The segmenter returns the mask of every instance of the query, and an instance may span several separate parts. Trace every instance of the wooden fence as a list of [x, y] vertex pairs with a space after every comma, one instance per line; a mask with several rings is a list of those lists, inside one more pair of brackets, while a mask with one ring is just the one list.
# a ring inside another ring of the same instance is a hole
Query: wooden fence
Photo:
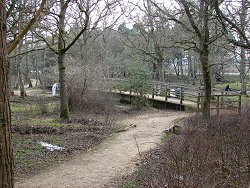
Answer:
[[[221, 94], [218, 94], [212, 95], [210, 110], [215, 113], [213, 114], [219, 115], [225, 112], [224, 110], [236, 110], [239, 115], [241, 113], [242, 99], [241, 95], [240, 94], [226, 93], [224, 95], [223, 91]], [[202, 108], [202, 104], [204, 99], [204, 96], [200, 95], [198, 95], [197, 100], [197, 110], [198, 114], [200, 112]]]
[[[204, 100], [204, 90], [202, 86], [195, 87], [190, 85], [190, 86], [165, 82], [153, 81], [153, 82], [141, 84], [141, 86], [137, 88], [128, 87], [127, 89], [123, 91], [119, 90], [120, 93], [127, 94], [131, 96], [145, 96], [150, 99], [162, 101], [167, 102], [176, 103], [180, 105], [184, 105], [196, 108], [198, 113], [201, 112], [203, 100]], [[237, 113], [241, 113], [241, 94], [231, 91], [226, 93], [219, 89], [213, 88], [212, 90], [211, 111], [215, 111], [218, 116], [222, 110], [229, 109], [237, 109]], [[123, 79], [111, 79], [113, 83], [124, 81]]]

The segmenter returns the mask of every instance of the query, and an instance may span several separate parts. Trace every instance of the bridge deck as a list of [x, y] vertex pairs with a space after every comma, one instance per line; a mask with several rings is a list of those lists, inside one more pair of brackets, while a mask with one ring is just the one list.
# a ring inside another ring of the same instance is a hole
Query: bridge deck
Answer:
[[[167, 99], [163, 96], [156, 95], [152, 96], [152, 94], [149, 94], [145, 95], [147, 99], [154, 101], [158, 101], [163, 103], [167, 102], [165, 103], [171, 103], [176, 105], [180, 105], [188, 107], [196, 108], [197, 106], [198, 105], [194, 102], [186, 100], [182, 100], [182, 102], [180, 102], [181, 100], [177, 98], [175, 97], [177, 96], [168, 97]], [[113, 91], [114, 93], [130, 96], [136, 97], [137, 96], [136, 94], [132, 92], [130, 93], [131, 92], [119, 91]], [[183, 104], [180, 104], [181, 103]]]

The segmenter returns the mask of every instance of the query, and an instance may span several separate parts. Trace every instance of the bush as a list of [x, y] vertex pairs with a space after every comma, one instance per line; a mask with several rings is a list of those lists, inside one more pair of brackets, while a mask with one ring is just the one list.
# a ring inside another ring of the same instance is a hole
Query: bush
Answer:
[[132, 103], [133, 104], [137, 107], [135, 108], [140, 108], [143, 106], [147, 105], [147, 101], [146, 97], [147, 91], [145, 91], [144, 87], [146, 83], [152, 82], [152, 76], [149, 69], [142, 63], [144, 62], [136, 61], [135, 59], [135, 62], [126, 64], [125, 68], [127, 73], [127, 74], [126, 78], [125, 78], [114, 85], [113, 88], [122, 91], [130, 91], [134, 93], [137, 97]]
[[225, 188], [232, 187], [248, 187], [250, 182], [250, 149], [249, 145], [250, 141], [250, 111], [246, 108], [243, 114], [239, 116], [225, 115], [211, 118], [211, 121], [207, 121], [198, 116], [189, 118], [184, 121], [184, 130], [182, 130], [181, 135], [172, 135], [164, 146], [152, 151], [145, 156], [139, 169], [139, 173], [135, 174], [136, 178], [140, 185], [139, 187], [200, 187], [198, 188], [217, 187]]

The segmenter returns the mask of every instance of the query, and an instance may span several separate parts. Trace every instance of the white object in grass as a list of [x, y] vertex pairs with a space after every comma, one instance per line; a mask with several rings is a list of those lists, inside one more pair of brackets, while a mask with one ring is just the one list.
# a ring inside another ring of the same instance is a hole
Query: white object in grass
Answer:
[[64, 147], [59, 147], [61, 146], [54, 145], [44, 142], [37, 142], [40, 144], [48, 150], [51, 151], [61, 151], [65, 149]]

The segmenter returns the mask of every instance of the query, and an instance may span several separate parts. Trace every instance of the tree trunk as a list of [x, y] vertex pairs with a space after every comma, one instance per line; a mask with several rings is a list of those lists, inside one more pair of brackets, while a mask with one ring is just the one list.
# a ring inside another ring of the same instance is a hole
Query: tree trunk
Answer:
[[19, 57], [17, 61], [18, 69], [18, 81], [20, 89], [20, 95], [21, 97], [25, 97], [27, 96], [24, 84], [23, 75], [21, 68], [21, 57]]
[[8, 70], [9, 70], [8, 77], [9, 80], [8, 81], [9, 87], [8, 85], [9, 91], [9, 95], [14, 96], [14, 90], [12, 86], [12, 77], [13, 67], [13, 63], [10, 63], [9, 59], [8, 61], [8, 67], [9, 65]]
[[163, 82], [165, 81], [164, 78], [163, 61], [163, 59], [159, 58], [157, 61], [157, 67], [158, 81]]
[[60, 0], [60, 5], [61, 9], [59, 19], [58, 25], [59, 29], [58, 42], [58, 54], [57, 52], [58, 58], [59, 75], [60, 93], [60, 118], [68, 119], [69, 117], [69, 110], [67, 94], [66, 77], [65, 57], [66, 53], [65, 46], [65, 40], [64, 42], [65, 36], [65, 16], [66, 10], [68, 6], [68, 2], [66, 3], [65, 4], [64, 0]]
[[[246, 85], [247, 85], [246, 76], [246, 53], [245, 49], [241, 47], [241, 51], [240, 55], [241, 59], [240, 68], [241, 88], [241, 93], [243, 94], [247, 94], [247, 90]], [[242, 8], [240, 15], [240, 27], [244, 36], [246, 33], [247, 28], [248, 24], [247, 22], [248, 4], [248, 0], [242, 0], [241, 4]], [[239, 38], [242, 43], [244, 40], [244, 39], [241, 35]]]
[[195, 66], [194, 57], [193, 59], [191, 53], [188, 53], [188, 79], [192, 79], [191, 80], [192, 85], [195, 85], [195, 81], [196, 75], [194, 68], [195, 70]]
[[177, 78], [179, 78], [180, 72], [178, 64], [178, 60], [176, 57], [173, 61], [174, 70]]
[[5, 0], [0, 0], [0, 42], [1, 40], [0, 47], [0, 188], [11, 188], [14, 186], [13, 175], [13, 154], [11, 140], [11, 118], [9, 98], [8, 83], [8, 67], [7, 56], [6, 35], [6, 31], [5, 8]]
[[60, 117], [63, 118], [69, 118], [69, 109], [68, 105], [67, 90], [66, 82], [65, 63], [65, 52], [59, 52], [58, 55], [59, 74], [60, 92], [60, 106], [61, 104], [60, 111]]
[[246, 73], [246, 56], [245, 49], [241, 48], [241, 52], [240, 57], [241, 57], [240, 68], [240, 73], [241, 89], [241, 93], [245, 95], [247, 94], [247, 88]]
[[211, 85], [210, 68], [208, 62], [209, 62], [208, 60], [209, 52], [208, 45], [204, 44], [202, 46], [202, 51], [200, 53], [200, 60], [202, 67], [203, 76], [204, 84], [204, 93], [203, 110], [203, 115], [205, 118], [209, 118], [210, 116], [210, 112], [211, 94]]
[[224, 63], [222, 61], [221, 68], [221, 82], [224, 82], [225, 78], [225, 72], [224, 67]]
[[[35, 72], [36, 78], [35, 87], [38, 87], [39, 76], [39, 72], [38, 68], [37, 61], [38, 60], [34, 59], [35, 69], [36, 67], [36, 74]], [[40, 84], [41, 85], [42, 85], [41, 81]]]
[[182, 63], [183, 59], [181, 58], [178, 59], [180, 68], [181, 76], [182, 80], [184, 78], [184, 74], [183, 61]]
[[216, 83], [216, 77], [217, 69], [216, 65], [214, 65], [210, 67], [210, 71], [211, 75], [210, 74], [211, 78], [211, 86], [213, 86], [213, 88]]
[[164, 78], [164, 73], [163, 66], [164, 58], [160, 49], [157, 43], [155, 41], [155, 50], [157, 57], [157, 66], [159, 77], [159, 81], [163, 82], [165, 81]]
[[204, 94], [203, 109], [202, 114], [203, 112], [203, 117], [209, 119], [210, 117], [211, 94], [211, 78], [210, 74], [209, 57], [209, 44], [210, 40], [209, 25], [209, 5], [211, 4], [205, 1], [201, 1], [200, 4], [201, 21], [203, 23], [199, 35], [200, 33], [200, 51], [199, 56], [200, 54], [200, 60], [202, 67], [203, 78], [204, 84]]
[[32, 88], [33, 87], [32, 82], [30, 76], [30, 71], [28, 63], [29, 59], [28, 56], [28, 52], [25, 56], [26, 61], [25, 64], [25, 77], [26, 83], [27, 81], [29, 86], [27, 87]]

